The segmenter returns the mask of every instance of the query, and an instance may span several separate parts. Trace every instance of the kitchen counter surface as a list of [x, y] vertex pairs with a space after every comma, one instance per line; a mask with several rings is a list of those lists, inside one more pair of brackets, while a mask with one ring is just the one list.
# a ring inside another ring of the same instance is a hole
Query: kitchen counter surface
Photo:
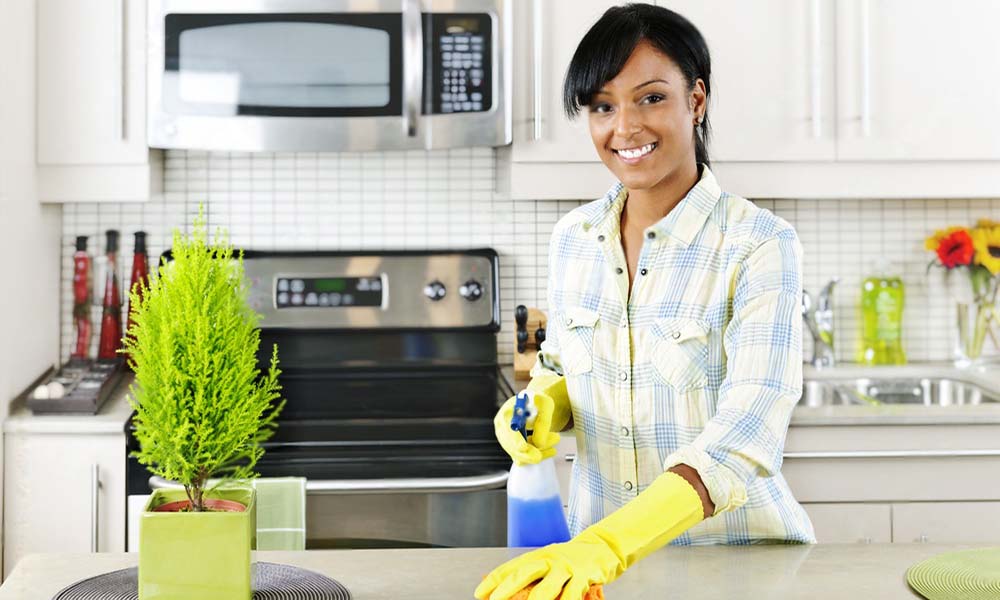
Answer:
[[[723, 547], [669, 547], [652, 554], [605, 588], [608, 599], [659, 600], [803, 599], [816, 600], [854, 598], [875, 598], [886, 600], [919, 598], [905, 583], [905, 571], [911, 566], [938, 553], [984, 546], [916, 544]], [[356, 550], [256, 553], [259, 561], [283, 563], [310, 569], [338, 580], [349, 589], [354, 600], [420, 600], [471, 599], [476, 584], [494, 567], [518, 552], [501, 548], [480, 549], [434, 549]], [[137, 554], [59, 554], [31, 555], [21, 561], [0, 589], [0, 600], [49, 600], [65, 586], [94, 575], [137, 565]]]
[[83, 414], [33, 414], [23, 402], [14, 402], [11, 407], [11, 412], [3, 424], [4, 434], [17, 433], [50, 433], [81, 434], [124, 433], [124, 426], [132, 411], [127, 399], [128, 392], [133, 376], [130, 374], [125, 376], [97, 413], [93, 415]]

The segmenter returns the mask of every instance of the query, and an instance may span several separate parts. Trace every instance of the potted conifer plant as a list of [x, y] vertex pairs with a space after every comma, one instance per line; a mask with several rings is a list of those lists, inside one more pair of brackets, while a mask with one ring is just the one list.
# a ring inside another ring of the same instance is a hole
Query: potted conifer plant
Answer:
[[183, 489], [155, 489], [140, 519], [139, 595], [142, 600], [248, 600], [252, 597], [250, 553], [256, 530], [254, 489], [245, 481], [254, 475], [253, 467], [264, 451], [260, 444], [273, 433], [282, 404], [278, 382], [277, 347], [272, 348], [269, 371], [263, 375], [258, 368], [257, 352], [260, 342], [258, 318], [247, 302], [249, 286], [244, 274], [242, 254], [236, 255], [223, 232], [210, 244], [201, 210], [189, 237], [174, 232], [171, 261], [162, 264], [146, 289], [131, 295], [134, 325], [123, 343], [136, 375], [130, 401], [137, 414], [133, 420], [141, 449], [133, 455], [154, 474], [183, 485]]

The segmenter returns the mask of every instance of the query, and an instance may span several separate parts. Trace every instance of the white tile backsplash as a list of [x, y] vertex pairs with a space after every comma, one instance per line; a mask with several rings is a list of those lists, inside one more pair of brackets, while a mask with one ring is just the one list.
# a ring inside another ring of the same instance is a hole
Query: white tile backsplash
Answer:
[[[144, 204], [93, 203], [64, 205], [61, 310], [61, 352], [67, 358], [73, 344], [71, 279], [75, 235], [90, 235], [90, 253], [98, 258], [104, 249], [103, 230], [122, 230], [121, 275], [125, 286], [131, 263], [132, 231], [147, 230], [150, 256], [157, 256], [169, 245], [173, 227], [188, 228], [201, 202], [205, 203], [210, 228], [225, 227], [235, 245], [260, 249], [420, 249], [446, 247], [494, 247], [501, 255], [500, 293], [503, 324], [498, 345], [503, 362], [513, 360], [513, 309], [518, 303], [544, 308], [548, 234], [559, 217], [586, 201], [514, 201], [494, 189], [506, 167], [491, 148], [458, 150], [375, 153], [238, 153], [167, 151], [163, 194]], [[834, 294], [837, 357], [843, 361], [853, 361], [859, 339], [858, 290], [872, 256], [885, 256], [899, 264], [906, 287], [904, 343], [910, 361], [948, 360], [953, 326], [952, 309], [940, 272], [924, 273], [931, 256], [922, 245], [927, 234], [949, 225], [973, 225], [978, 218], [1000, 219], [1000, 199], [828, 200], [760, 200], [755, 201], [795, 225], [804, 247], [804, 287], [814, 294], [833, 276], [842, 278]], [[99, 337], [100, 304], [93, 308], [93, 354]], [[811, 357], [812, 345], [806, 332], [806, 358]], [[101, 289], [95, 289], [95, 303], [101, 300]], [[989, 353], [1000, 353], [988, 340]]]

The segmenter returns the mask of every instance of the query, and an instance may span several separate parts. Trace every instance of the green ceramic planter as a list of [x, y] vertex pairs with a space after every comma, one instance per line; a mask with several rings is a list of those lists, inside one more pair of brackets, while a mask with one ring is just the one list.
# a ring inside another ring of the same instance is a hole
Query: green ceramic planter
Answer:
[[155, 490], [147, 503], [139, 524], [139, 543], [138, 590], [140, 600], [249, 600], [251, 596], [251, 556], [256, 530], [256, 495], [252, 488], [233, 487], [214, 491], [210, 497], [237, 501], [248, 508], [242, 512], [152, 512], [155, 508], [166, 503], [186, 499], [185, 490]]

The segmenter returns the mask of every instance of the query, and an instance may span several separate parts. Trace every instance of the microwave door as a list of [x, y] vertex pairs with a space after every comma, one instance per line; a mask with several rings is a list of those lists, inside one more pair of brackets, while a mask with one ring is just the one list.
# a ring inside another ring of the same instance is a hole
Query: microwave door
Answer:
[[370, 0], [360, 3], [343, 0], [266, 0], [240, 4], [225, 0], [149, 0], [149, 140], [152, 147], [248, 151], [352, 151], [420, 149], [428, 147], [422, 112], [424, 58], [420, 0]]

